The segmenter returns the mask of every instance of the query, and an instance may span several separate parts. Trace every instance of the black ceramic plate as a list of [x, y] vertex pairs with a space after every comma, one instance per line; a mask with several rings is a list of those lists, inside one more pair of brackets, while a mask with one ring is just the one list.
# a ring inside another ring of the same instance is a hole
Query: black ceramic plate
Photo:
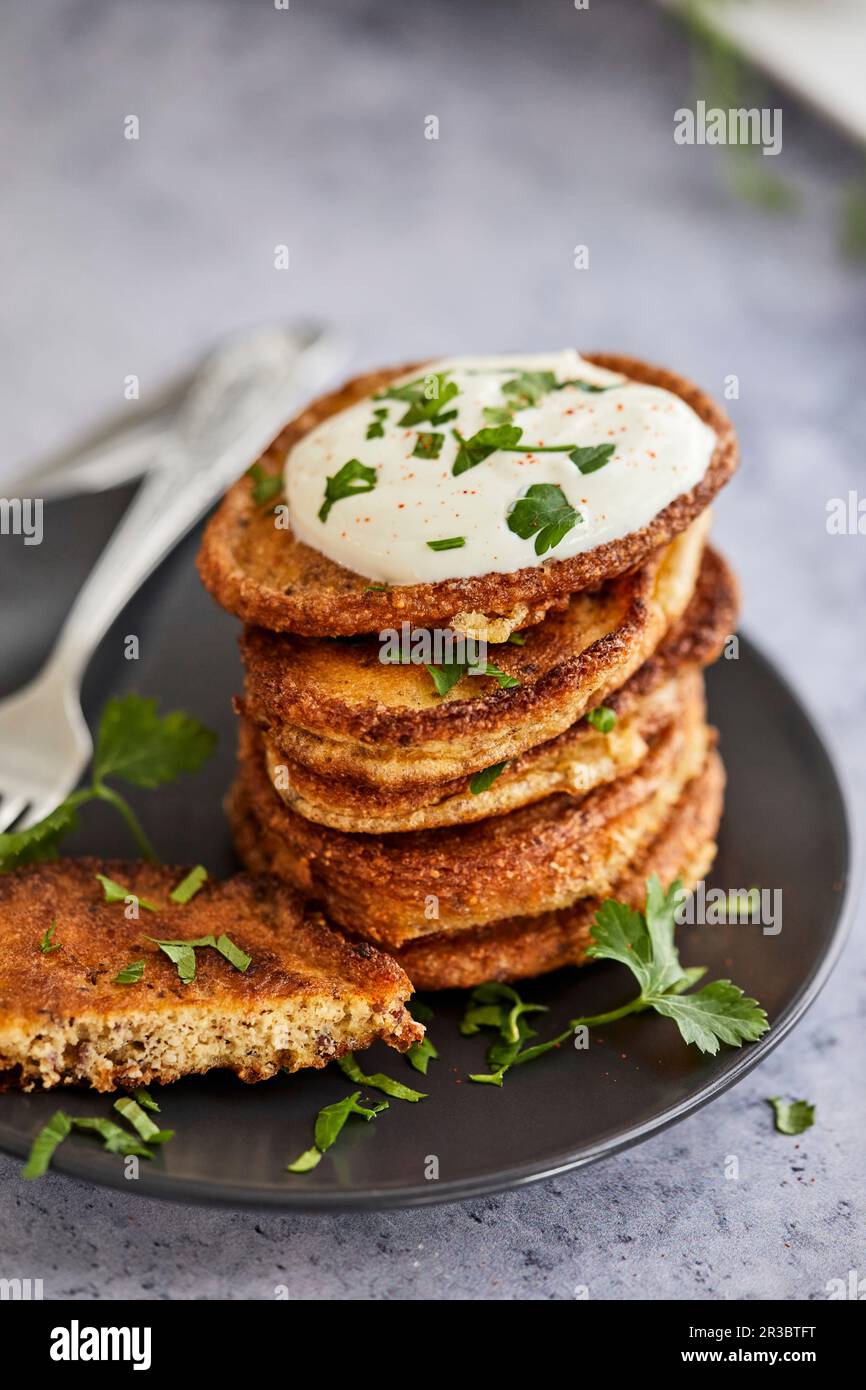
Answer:
[[[170, 1198], [279, 1207], [369, 1207], [431, 1203], [509, 1188], [590, 1162], [643, 1139], [708, 1102], [749, 1070], [788, 1032], [823, 985], [842, 945], [842, 910], [849, 864], [849, 830], [840, 787], [820, 738], [796, 699], [765, 659], [743, 639], [738, 660], [721, 661], [709, 674], [710, 713], [719, 730], [730, 782], [719, 853], [711, 883], [726, 889], [755, 886], [783, 889], [783, 930], [770, 936], [757, 925], [683, 927], [680, 942], [684, 962], [709, 966], [709, 977], [731, 977], [766, 1006], [773, 1026], [761, 1042], [706, 1058], [682, 1043], [673, 1024], [656, 1016], [630, 1017], [601, 1031], [586, 1052], [567, 1047], [509, 1075], [503, 1090], [469, 1083], [467, 1073], [483, 1069], [484, 1039], [459, 1037], [460, 995], [431, 996], [437, 1014], [429, 1030], [440, 1053], [425, 1082], [399, 1055], [379, 1045], [363, 1058], [367, 1071], [382, 1070], [430, 1094], [420, 1105], [396, 1102], [372, 1124], [352, 1121], [333, 1150], [308, 1175], [290, 1175], [284, 1166], [310, 1144], [315, 1113], [351, 1089], [335, 1067], [247, 1087], [229, 1075], [214, 1075], [155, 1090], [162, 1107], [161, 1120], [177, 1137], [128, 1184], [121, 1161], [79, 1135], [60, 1146], [53, 1166], [73, 1176]], [[163, 708], [185, 707], [220, 732], [219, 756], [200, 775], [135, 800], [164, 857], [175, 862], [205, 862], [213, 874], [227, 874], [235, 865], [220, 802], [232, 775], [235, 731], [230, 699], [241, 683], [234, 622], [218, 610], [199, 586], [193, 562], [198, 537], [191, 537], [158, 572], [111, 631], [88, 672], [84, 709], [92, 723], [105, 697], [132, 689], [158, 697]], [[46, 652], [66, 605], [126, 500], [127, 493], [47, 507], [45, 543], [28, 548], [7, 538], [0, 549], [0, 594], [16, 596], [0, 615], [3, 693], [23, 682]], [[572, 1016], [607, 1010], [631, 996], [631, 979], [623, 967], [607, 963], [564, 972], [524, 986], [524, 996], [551, 1007], [542, 1027], [559, 1031]], [[56, 1093], [0, 1096], [0, 1148], [23, 1157], [33, 1136], [59, 1103], [78, 1114], [110, 1113], [110, 1097]], [[70, 853], [129, 854], [123, 829], [98, 808], [70, 843]], [[123, 638], [134, 632], [140, 639], [139, 661], [124, 661]]]

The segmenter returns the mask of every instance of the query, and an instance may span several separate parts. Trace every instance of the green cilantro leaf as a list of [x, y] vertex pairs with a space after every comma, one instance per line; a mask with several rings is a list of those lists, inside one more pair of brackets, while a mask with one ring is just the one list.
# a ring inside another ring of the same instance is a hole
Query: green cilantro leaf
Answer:
[[617, 721], [616, 713], [611, 707], [601, 705], [587, 713], [586, 719], [599, 733], [606, 734], [611, 732], [615, 726]]
[[59, 949], [61, 944], [54, 941], [57, 924], [55, 917], [44, 933], [39, 943], [39, 949], [42, 954], [48, 954]]
[[376, 470], [364, 464], [356, 457], [345, 463], [335, 475], [329, 476], [326, 480], [325, 498], [318, 514], [319, 520], [325, 523], [334, 504], [340, 500], [369, 492], [375, 488], [377, 479]]
[[130, 984], [139, 982], [143, 975], [145, 968], [145, 960], [139, 960], [130, 963], [123, 968], [114, 978], [114, 983], [123, 984]]
[[471, 795], [478, 795], [487, 790], [506, 768], [508, 764], [507, 760], [478, 771], [470, 780], [469, 788]]
[[768, 1103], [773, 1107], [775, 1128], [777, 1132], [791, 1136], [796, 1136], [811, 1128], [814, 1123], [815, 1105], [804, 1100], [788, 1101], [779, 1097], [768, 1098]]
[[578, 468], [581, 474], [588, 475], [603, 467], [610, 459], [615, 451], [615, 444], [603, 444], [584, 447], [578, 447], [569, 452], [569, 458]]
[[105, 901], [110, 903], [119, 902], [125, 902], [127, 898], [132, 898], [143, 908], [152, 912], [160, 910], [158, 905], [148, 899], [140, 897], [119, 883], [102, 874], [97, 874], [96, 877], [103, 887]]
[[208, 877], [207, 870], [201, 865], [197, 865], [185, 876], [169, 894], [170, 900], [179, 904], [187, 904], [201, 888]]
[[541, 555], [554, 548], [577, 523], [583, 521], [580, 513], [570, 505], [562, 489], [556, 484], [540, 483], [531, 485], [524, 496], [513, 504], [507, 520], [508, 528], [523, 539], [528, 539], [535, 535], [535, 554]]
[[409, 1102], [417, 1102], [426, 1098], [426, 1094], [412, 1089], [382, 1073], [364, 1074], [353, 1054], [349, 1053], [337, 1060], [337, 1064], [346, 1077], [356, 1084], [378, 1090], [391, 1097]]
[[522, 437], [522, 428], [510, 424], [483, 427], [467, 440], [456, 430], [452, 431], [459, 444], [457, 455], [452, 466], [452, 475], [457, 476], [481, 463], [500, 448], [516, 446]]
[[93, 771], [95, 782], [100, 783], [106, 778], [115, 776], [140, 787], [152, 789], [175, 780], [179, 775], [196, 772], [213, 753], [216, 745], [216, 735], [184, 711], [174, 711], [162, 716], [157, 715], [156, 700], [131, 694], [121, 699], [110, 699], [105, 706], [99, 725]]

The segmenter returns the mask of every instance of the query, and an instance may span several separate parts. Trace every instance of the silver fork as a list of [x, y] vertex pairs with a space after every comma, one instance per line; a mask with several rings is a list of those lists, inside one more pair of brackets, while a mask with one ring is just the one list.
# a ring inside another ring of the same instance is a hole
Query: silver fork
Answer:
[[76, 786], [92, 755], [93, 743], [81, 710], [80, 689], [85, 668], [107, 629], [149, 575], [233, 479], [259, 455], [306, 396], [319, 389], [343, 356], [343, 346], [327, 332], [312, 328], [300, 334], [274, 327], [248, 333], [213, 354], [188, 395], [173, 431], [163, 439], [158, 466], [145, 479], [77, 597], [45, 666], [28, 685], [0, 702], [0, 834], [19, 822], [24, 829], [44, 818]]

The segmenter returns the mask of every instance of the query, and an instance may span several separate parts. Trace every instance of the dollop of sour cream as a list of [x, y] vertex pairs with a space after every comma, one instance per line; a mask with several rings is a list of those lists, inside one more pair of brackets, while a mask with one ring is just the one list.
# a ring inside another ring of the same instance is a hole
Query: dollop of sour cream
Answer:
[[[380, 583], [401, 585], [508, 572], [585, 552], [639, 529], [704, 476], [715, 445], [715, 434], [681, 398], [663, 389], [631, 381], [584, 361], [573, 349], [555, 353], [444, 359], [389, 384], [387, 390], [420, 381], [435, 393], [437, 374], [458, 391], [440, 406], [442, 415], [457, 411], [449, 420], [400, 424], [412, 402], [381, 395], [368, 398], [324, 420], [289, 451], [285, 467], [285, 490], [291, 527], [298, 538], [341, 565]], [[537, 554], [536, 535], [522, 536], [507, 524], [516, 504], [534, 484], [555, 484], [579, 518], [548, 550]], [[460, 446], [455, 431], [465, 440], [504, 419], [521, 430], [516, 453], [497, 449], [473, 467], [453, 473]], [[541, 453], [532, 446], [614, 446], [603, 465], [583, 474], [570, 456], [571, 448]], [[337, 497], [321, 520], [329, 481], [352, 459], [365, 466], [359, 482], [330, 486], [335, 493], [359, 485], [370, 490]], [[525, 398], [516, 388], [502, 389], [525, 373], [552, 373], [557, 387], [535, 391], [536, 399], [516, 409]], [[419, 436], [434, 433], [438, 457], [417, 456]]]

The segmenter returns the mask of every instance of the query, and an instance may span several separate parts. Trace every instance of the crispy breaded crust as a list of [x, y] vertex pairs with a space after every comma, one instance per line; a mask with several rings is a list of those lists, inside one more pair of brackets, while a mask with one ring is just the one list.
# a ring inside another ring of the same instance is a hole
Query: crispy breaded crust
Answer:
[[[0, 877], [0, 1072], [6, 1083], [25, 1087], [88, 1083], [100, 1091], [172, 1080], [216, 1067], [228, 1068], [250, 1083], [284, 1070], [325, 1066], [329, 1060], [382, 1039], [402, 1051], [424, 1034], [404, 1007], [412, 988], [400, 966], [365, 943], [351, 945], [282, 882], [270, 876], [241, 875], [222, 883], [208, 882], [186, 906], [169, 902], [169, 893], [188, 870], [145, 864], [86, 859], [49, 861]], [[176, 967], [149, 937], [183, 940], [224, 933], [252, 958], [243, 974], [213, 948], [196, 951], [196, 979], [184, 986]], [[140, 908], [140, 920], [126, 920], [124, 902], [107, 903], [96, 873], [102, 873], [159, 905], [157, 913]], [[119, 985], [114, 978], [130, 961], [146, 962], [141, 981]], [[56, 950], [42, 954], [39, 942], [54, 919]]]
[[346, 643], [290, 637], [250, 628], [243, 636], [242, 651], [247, 673], [242, 711], [266, 733], [275, 750], [326, 776], [341, 775], [396, 792], [418, 784], [432, 786], [511, 758], [558, 735], [624, 683], [649, 656], [687, 607], [696, 586], [709, 517], [705, 516], [629, 576], [617, 578], [598, 592], [578, 594], [525, 633], [525, 646], [499, 646], [490, 654], [503, 671], [521, 681], [519, 686], [500, 690], [492, 678], [466, 675], [441, 699], [424, 666], [381, 664], [377, 643]]
[[[446, 625], [458, 614], [472, 614], [486, 622], [505, 617], [499, 632], [531, 621], [530, 610], [560, 596], [596, 586], [633, 567], [692, 523], [732, 475], [738, 463], [736, 436], [729, 418], [705, 393], [682, 376], [630, 357], [613, 354], [588, 354], [588, 360], [634, 380], [667, 389], [681, 397], [716, 433], [717, 443], [705, 476], [693, 489], [677, 498], [641, 530], [568, 559], [550, 561], [509, 573], [368, 591], [369, 581], [298, 541], [289, 530], [277, 529], [269, 510], [254, 505], [249, 479], [242, 478], [231, 488], [206, 530], [197, 562], [202, 581], [219, 603], [246, 622], [275, 631], [324, 636], [349, 635], [382, 630], [407, 620], [417, 626]], [[328, 417], [378, 390], [401, 375], [423, 368], [422, 362], [360, 375], [312, 404], [285, 429], [259, 462], [267, 475], [280, 475], [287, 453], [299, 438]]]
[[[257, 734], [242, 725], [239, 775], [227, 807], [238, 853], [251, 865], [265, 864], [319, 904], [339, 927], [391, 949], [431, 932], [468, 930], [513, 915], [531, 915], [569, 905], [578, 897], [607, 892], [638, 849], [655, 835], [674, 801], [705, 760], [708, 737], [701, 690], [654, 739], [649, 753], [634, 772], [578, 798], [560, 794], [512, 812], [469, 825], [392, 835], [350, 835], [314, 824], [290, 811], [279, 799], [268, 779]], [[249, 822], [255, 825], [252, 852]]]
[[[424, 937], [393, 953], [412, 979], [417, 990], [469, 988], [491, 980], [508, 981], [530, 978], [565, 966], [583, 964], [600, 898], [581, 899], [573, 907], [531, 918], [513, 918], [481, 930]], [[641, 851], [612, 889], [610, 896], [642, 910], [644, 905], [647, 879], [655, 872], [665, 886], [679, 877], [688, 891], [711, 869], [716, 853], [715, 839], [723, 807], [724, 769], [718, 753], [711, 753], [699, 775], [687, 785], [655, 840]]]
[[380, 784], [344, 773], [332, 762], [326, 775], [285, 754], [266, 734], [264, 744], [271, 779], [283, 800], [297, 813], [332, 828], [361, 833], [392, 833], [469, 822], [517, 808], [561, 790], [576, 795], [632, 770], [646, 753], [646, 738], [658, 730], [662, 718], [669, 717], [680, 697], [678, 682], [715, 660], [736, 623], [739, 593], [732, 572], [716, 552], [706, 548], [697, 587], [684, 615], [627, 683], [604, 702], [617, 713], [617, 725], [610, 734], [600, 734], [584, 718], [549, 741], [527, 750], [511, 760], [484, 795], [472, 795], [468, 776], [434, 782], [406, 777], [397, 784]]

